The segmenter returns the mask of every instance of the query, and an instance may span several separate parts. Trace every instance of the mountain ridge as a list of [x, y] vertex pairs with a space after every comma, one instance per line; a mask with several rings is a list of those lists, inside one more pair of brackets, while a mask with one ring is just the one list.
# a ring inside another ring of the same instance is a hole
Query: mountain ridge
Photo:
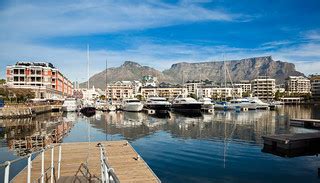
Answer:
[[[211, 80], [216, 82], [220, 82], [224, 81], [224, 67], [226, 67], [231, 79], [235, 82], [242, 80], [250, 80], [260, 76], [269, 76], [277, 80], [277, 83], [283, 83], [286, 78], [291, 75], [298, 76], [304, 76], [304, 74], [296, 70], [294, 63], [285, 62], [278, 60], [273, 60], [271, 56], [263, 56], [261, 57], [255, 57], [236, 60], [221, 61], [201, 62], [194, 63], [184, 62], [172, 64], [170, 68], [163, 70], [162, 72], [149, 66], [143, 66], [136, 62], [130, 61], [125, 61], [121, 66], [117, 67], [108, 68], [107, 73], [107, 77], [108, 83], [120, 80], [140, 80], [145, 75], [152, 75], [158, 77], [159, 82], [168, 82], [178, 84], [190, 80]], [[105, 74], [106, 70], [105, 70], [90, 77], [90, 87], [94, 86], [103, 89], [105, 88]], [[79, 87], [86, 87], [85, 83], [81, 83]]]

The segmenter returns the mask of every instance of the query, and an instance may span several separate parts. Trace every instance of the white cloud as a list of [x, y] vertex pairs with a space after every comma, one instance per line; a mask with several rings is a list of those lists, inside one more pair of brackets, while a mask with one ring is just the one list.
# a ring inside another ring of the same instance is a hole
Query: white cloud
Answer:
[[34, 3], [24, 2], [12, 2], [0, 12], [0, 23], [1, 21], [0, 31], [3, 39], [13, 38], [20, 39], [25, 38], [29, 39], [35, 37], [73, 35], [87, 35], [99, 33], [107, 33], [128, 30], [138, 30], [179, 24], [192, 22], [207, 21], [234, 21], [243, 19], [244, 15], [228, 13], [221, 10], [210, 10], [203, 7], [196, 3], [186, 3], [168, 4], [158, 1], [113, 1], [109, 0], [103, 1], [93, 0], [89, 1], [81, 0], [76, 1], [50, 1]]

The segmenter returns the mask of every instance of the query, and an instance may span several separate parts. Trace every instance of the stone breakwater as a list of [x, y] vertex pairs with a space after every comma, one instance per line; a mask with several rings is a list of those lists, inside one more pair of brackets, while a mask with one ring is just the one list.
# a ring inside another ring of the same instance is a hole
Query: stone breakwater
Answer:
[[38, 106], [9, 106], [1, 108], [0, 109], [0, 118], [18, 118], [31, 117], [35, 115], [47, 112], [50, 112], [54, 110], [60, 110], [61, 108], [61, 106], [46, 105], [40, 105]]

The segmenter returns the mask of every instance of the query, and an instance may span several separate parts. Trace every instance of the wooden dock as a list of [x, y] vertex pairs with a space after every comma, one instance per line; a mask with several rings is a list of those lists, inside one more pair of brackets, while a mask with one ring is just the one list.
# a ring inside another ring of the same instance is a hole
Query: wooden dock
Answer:
[[301, 127], [310, 128], [320, 128], [320, 120], [316, 119], [302, 119], [292, 118], [294, 119], [290, 119], [290, 125], [293, 126]]
[[[89, 173], [92, 182], [100, 182], [101, 175], [100, 162], [100, 148], [96, 145], [99, 143], [103, 144], [106, 150], [107, 161], [113, 169], [120, 182], [160, 182], [160, 181], [150, 168], [127, 141], [105, 141], [103, 142], [95, 142], [87, 143], [89, 142], [71, 143], [63, 143], [61, 147], [61, 174], [60, 179], [56, 182], [88, 182], [88, 181], [82, 173], [86, 169]], [[41, 173], [41, 155], [39, 155], [33, 160], [31, 178], [32, 182], [37, 180]], [[12, 181], [18, 183], [27, 181], [27, 168], [26, 168], [16, 176]], [[45, 169], [49, 168], [51, 163], [51, 150], [45, 151]], [[54, 157], [55, 177], [57, 177], [58, 152], [58, 148], [54, 148]], [[50, 179], [50, 170], [45, 174], [47, 178], [49, 183]]]
[[265, 136], [262, 137], [264, 141], [264, 147], [263, 151], [270, 152], [274, 154], [278, 154], [286, 156], [286, 155], [291, 156], [307, 154], [315, 154], [319, 153], [320, 147], [320, 132], [315, 132], [317, 133], [306, 133], [288, 134], [284, 134]]

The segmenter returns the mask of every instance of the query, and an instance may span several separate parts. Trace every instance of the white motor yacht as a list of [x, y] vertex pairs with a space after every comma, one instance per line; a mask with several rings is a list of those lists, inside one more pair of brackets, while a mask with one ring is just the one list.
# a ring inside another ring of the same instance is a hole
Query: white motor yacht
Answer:
[[247, 99], [251, 102], [249, 103], [255, 104], [257, 109], [269, 109], [269, 104], [262, 101], [257, 97], [248, 97]]
[[122, 109], [125, 111], [134, 112], [138, 112], [142, 111], [143, 107], [143, 105], [138, 99], [134, 98], [130, 99], [124, 99], [122, 103]]
[[165, 99], [167, 98], [159, 97], [149, 97], [146, 101], [144, 105], [144, 106], [146, 109], [159, 110], [165, 111], [166, 110], [170, 110], [171, 105], [172, 104]]
[[193, 98], [189, 97], [184, 97], [180, 98], [176, 98], [174, 99], [172, 104], [172, 108], [177, 111], [194, 111], [196, 111], [194, 112], [202, 110], [201, 109], [202, 104], [203, 103], [199, 102]]
[[214, 104], [213, 104], [211, 99], [209, 98], [207, 98], [203, 97], [205, 98], [200, 98], [199, 101], [200, 102], [202, 103], [202, 108], [201, 106], [202, 110], [207, 110], [214, 109]]
[[238, 107], [243, 108], [247, 108], [249, 110], [256, 110], [257, 108], [256, 104], [251, 102], [249, 102], [251, 101], [245, 98], [240, 98], [238, 99], [234, 99], [230, 100], [230, 104], [228, 104], [234, 108]]
[[62, 111], [67, 112], [73, 112], [78, 110], [79, 108], [79, 106], [77, 100], [74, 98], [69, 98], [65, 99], [65, 100], [62, 106]]

